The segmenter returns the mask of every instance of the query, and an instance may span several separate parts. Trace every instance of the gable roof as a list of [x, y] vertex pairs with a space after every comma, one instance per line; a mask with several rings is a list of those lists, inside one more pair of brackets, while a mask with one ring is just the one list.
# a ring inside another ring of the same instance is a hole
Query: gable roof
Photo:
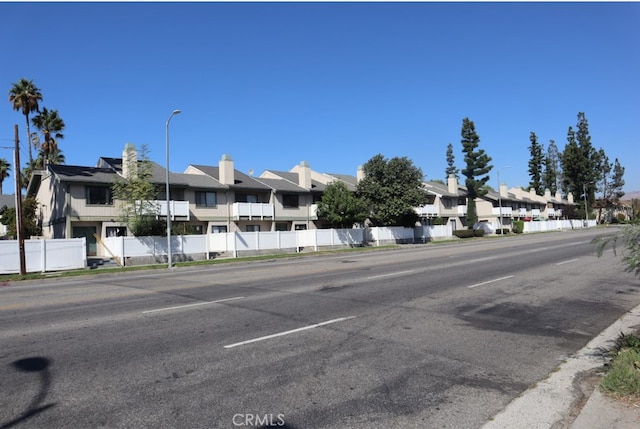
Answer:
[[2, 194], [1, 196], [0, 194], [0, 209], [6, 206], [7, 208], [11, 208], [15, 207], [15, 194], [7, 195]]
[[[237, 170], [234, 170], [234, 175], [235, 183], [232, 185], [225, 185], [230, 189], [247, 190], [272, 191], [271, 187]], [[189, 164], [190, 166], [199, 170], [219, 182], [219, 167]]]
[[[316, 180], [311, 179], [311, 189], [302, 188], [298, 185], [299, 181], [299, 176], [297, 172], [292, 172], [273, 170], [266, 170], [264, 171], [280, 177], [285, 180], [295, 185], [300, 188], [304, 192], [322, 192], [326, 189], [326, 185]], [[261, 177], [256, 180], [265, 180]]]

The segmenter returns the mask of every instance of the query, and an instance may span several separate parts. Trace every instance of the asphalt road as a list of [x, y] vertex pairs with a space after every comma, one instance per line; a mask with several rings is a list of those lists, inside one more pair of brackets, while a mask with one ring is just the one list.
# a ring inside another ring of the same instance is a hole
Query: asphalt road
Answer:
[[509, 237], [458, 244], [411, 246], [396, 250], [340, 254], [194, 268], [15, 283], [0, 288], [0, 428], [238, 428], [272, 426], [302, 429], [337, 428], [477, 428], [535, 382], [545, 378], [553, 369], [628, 310], [640, 304], [640, 280], [622, 271], [620, 261], [609, 252], [597, 259], [591, 240], [601, 229]]

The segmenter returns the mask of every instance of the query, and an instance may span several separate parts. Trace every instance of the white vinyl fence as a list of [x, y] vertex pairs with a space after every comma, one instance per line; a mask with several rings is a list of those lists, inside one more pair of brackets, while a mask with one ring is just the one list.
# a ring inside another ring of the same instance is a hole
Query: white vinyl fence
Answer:
[[578, 229], [596, 227], [597, 225], [596, 220], [550, 220], [546, 221], [536, 221], [524, 222], [524, 233], [554, 231], [573, 229]]
[[[142, 237], [109, 237], [101, 239], [107, 249], [108, 249], [105, 255], [117, 257], [124, 266], [127, 257], [140, 257], [161, 258], [167, 256], [167, 238], [159, 236], [146, 236]], [[172, 255], [185, 255], [208, 254], [208, 235], [178, 235], [171, 237], [171, 249]]]
[[363, 244], [363, 229], [318, 229], [314, 230], [290, 231], [258, 232], [236, 232], [212, 234], [209, 241], [209, 252], [231, 252], [237, 258], [238, 252], [247, 251], [294, 249], [298, 251], [308, 247], [318, 251], [318, 247], [329, 246], [354, 246]]
[[[39, 239], [25, 240], [25, 266], [26, 272], [41, 272], [80, 269], [85, 268], [87, 263], [86, 252], [86, 242], [85, 238], [75, 238], [71, 239]], [[19, 245], [17, 240], [0, 240], [0, 274], [11, 274], [20, 272], [20, 264]]]

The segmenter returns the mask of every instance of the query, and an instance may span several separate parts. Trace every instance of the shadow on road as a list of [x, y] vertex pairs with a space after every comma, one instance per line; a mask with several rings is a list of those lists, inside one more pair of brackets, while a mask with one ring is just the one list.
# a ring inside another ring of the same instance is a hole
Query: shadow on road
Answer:
[[51, 363], [50, 359], [43, 357], [31, 357], [14, 361], [11, 364], [15, 370], [27, 373], [39, 373], [40, 381], [40, 389], [38, 393], [34, 398], [28, 407], [21, 415], [6, 423], [0, 423], [0, 429], [8, 429], [56, 405], [54, 404], [41, 405], [48, 393], [51, 381], [51, 376], [49, 371], [49, 367]]

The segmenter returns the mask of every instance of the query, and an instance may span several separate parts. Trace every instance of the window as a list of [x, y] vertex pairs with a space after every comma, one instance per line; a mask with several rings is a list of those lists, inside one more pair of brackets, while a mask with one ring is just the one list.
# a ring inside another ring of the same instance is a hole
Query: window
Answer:
[[226, 233], [227, 231], [227, 226], [212, 225], [211, 228], [211, 232], [212, 234], [221, 233]]
[[195, 191], [196, 206], [203, 207], [215, 207], [217, 203], [216, 192]]
[[308, 227], [304, 224], [296, 224], [295, 226], [295, 230], [298, 231], [306, 230], [307, 228]]
[[106, 227], [106, 228], [105, 232], [107, 237], [122, 237], [126, 236], [126, 227]]
[[254, 194], [236, 194], [236, 202], [243, 203], [258, 203], [258, 196]]
[[275, 229], [277, 231], [289, 231], [289, 224], [285, 222], [276, 222]]
[[260, 225], [246, 225], [246, 232], [259, 232], [260, 230]]
[[86, 186], [86, 205], [112, 205], [113, 201], [111, 192], [110, 188], [106, 187], [92, 186]]
[[286, 208], [298, 208], [299, 206], [299, 196], [296, 194], [283, 194], [283, 207]]

